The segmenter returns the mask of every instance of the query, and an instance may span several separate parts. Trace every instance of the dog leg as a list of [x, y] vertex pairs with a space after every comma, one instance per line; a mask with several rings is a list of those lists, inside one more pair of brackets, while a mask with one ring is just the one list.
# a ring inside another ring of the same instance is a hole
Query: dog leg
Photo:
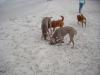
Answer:
[[69, 34], [70, 39], [69, 44], [72, 42], [73, 46], [70, 48], [74, 48], [74, 42], [73, 37], [74, 39], [74, 34]]
[[70, 45], [71, 41], [71, 34], [69, 32], [70, 41], [66, 44], [69, 45]]
[[85, 22], [85, 28], [86, 26], [86, 20]]
[[69, 45], [70, 45], [71, 41], [70, 41], [66, 44]]
[[59, 43], [62, 44], [64, 38], [63, 37], [61, 34], [61, 31], [58, 36], [59, 38]]
[[83, 20], [82, 22], [82, 29], [83, 27]]
[[71, 43], [72, 41], [73, 46], [70, 48], [74, 48], [74, 42], [73, 37], [74, 39], [74, 33], [70, 38]]
[[47, 38], [46, 34], [45, 36], [44, 34], [44, 40], [48, 39]]
[[52, 28], [50, 28], [51, 34], [51, 36], [53, 32]]
[[74, 41], [72, 37], [71, 40], [71, 41], [73, 45], [71, 48], [74, 48]]
[[83, 20], [83, 25], [84, 23], [86, 28], [86, 20]]

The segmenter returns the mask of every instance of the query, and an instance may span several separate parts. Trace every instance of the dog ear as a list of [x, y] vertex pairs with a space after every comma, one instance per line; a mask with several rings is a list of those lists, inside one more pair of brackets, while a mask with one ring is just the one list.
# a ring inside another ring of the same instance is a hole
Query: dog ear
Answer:
[[62, 15], [59, 16], [64, 17]]

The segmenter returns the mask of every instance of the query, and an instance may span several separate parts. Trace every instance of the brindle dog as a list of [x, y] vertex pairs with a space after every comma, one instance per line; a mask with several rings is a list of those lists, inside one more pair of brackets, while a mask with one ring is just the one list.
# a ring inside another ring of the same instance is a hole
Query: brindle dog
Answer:
[[76, 36], [77, 32], [73, 27], [67, 26], [66, 27], [62, 27], [57, 29], [54, 33], [50, 39], [50, 44], [53, 45], [58, 43], [62, 43], [64, 38], [67, 34], [69, 34], [70, 40], [68, 44], [70, 44], [72, 42], [73, 45], [72, 48], [74, 47], [74, 38], [73, 40], [74, 36], [75, 34]]

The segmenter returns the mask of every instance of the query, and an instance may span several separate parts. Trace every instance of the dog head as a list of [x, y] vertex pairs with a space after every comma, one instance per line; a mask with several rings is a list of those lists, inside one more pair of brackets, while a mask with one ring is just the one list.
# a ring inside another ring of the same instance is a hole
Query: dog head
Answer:
[[56, 41], [54, 38], [50, 38], [50, 40], [49, 44], [52, 45], [60, 43], [64, 43], [64, 41], [58, 38], [58, 40], [56, 37]]
[[52, 45], [56, 44], [56, 43], [55, 39], [51, 37], [50, 40], [49, 44]]
[[81, 15], [77, 15], [77, 19], [78, 21], [82, 21], [82, 16]]

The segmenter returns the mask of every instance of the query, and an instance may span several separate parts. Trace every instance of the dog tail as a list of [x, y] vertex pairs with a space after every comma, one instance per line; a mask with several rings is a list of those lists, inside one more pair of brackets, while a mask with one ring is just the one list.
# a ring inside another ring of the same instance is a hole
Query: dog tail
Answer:
[[63, 22], [64, 20], [64, 16], [61, 16], [62, 20]]

